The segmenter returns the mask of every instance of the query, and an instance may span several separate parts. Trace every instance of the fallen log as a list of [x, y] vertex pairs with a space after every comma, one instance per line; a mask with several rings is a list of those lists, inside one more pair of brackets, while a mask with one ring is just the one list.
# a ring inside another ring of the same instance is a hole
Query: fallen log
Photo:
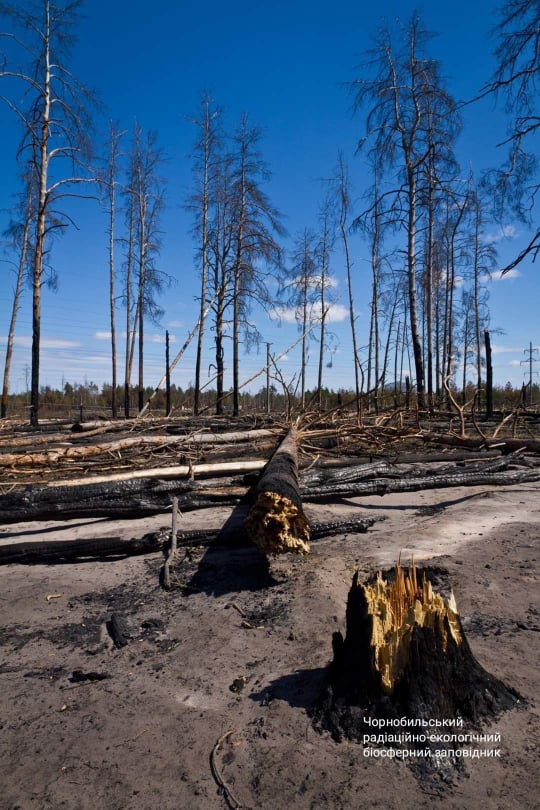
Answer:
[[364, 584], [360, 583], [356, 572], [348, 597], [346, 616], [346, 634], [334, 633], [332, 643], [334, 656], [319, 703], [314, 712], [316, 725], [330, 731], [338, 740], [344, 736], [355, 741], [363, 740], [363, 734], [371, 734], [373, 725], [384, 728], [379, 743], [399, 748], [401, 737], [384, 731], [386, 724], [393, 732], [394, 720], [409, 718], [429, 726], [445, 721], [453, 726], [460, 717], [460, 724], [476, 727], [483, 721], [520, 704], [519, 694], [483, 669], [474, 657], [467, 641], [453, 594], [446, 599], [434, 590], [429, 571], [418, 571], [413, 562], [407, 571], [398, 564], [393, 572], [381, 573]]
[[355, 482], [376, 477], [381, 474], [388, 473], [390, 469], [390, 464], [385, 460], [380, 460], [375, 462], [359, 465], [350, 465], [345, 468], [333, 468], [316, 469], [304, 472], [300, 474], [300, 481], [303, 488], [312, 488], [321, 485], [327, 484]]
[[169, 511], [172, 506], [172, 498], [177, 495], [180, 510], [187, 511], [219, 505], [234, 505], [246, 492], [246, 487], [215, 486], [193, 481], [168, 481], [158, 480], [149, 482], [129, 481], [117, 482], [114, 488], [92, 484], [76, 488], [62, 486], [39, 489], [32, 487], [0, 496], [0, 523], [6, 524], [25, 521], [102, 517], [117, 518], [137, 518]]
[[[117, 536], [61, 541], [47, 541], [12, 543], [0, 546], [0, 565], [18, 564], [27, 565], [62, 563], [77, 563], [89, 561], [104, 561], [165, 551], [170, 543], [170, 531], [160, 531], [147, 534], [140, 538], [125, 539]], [[177, 548], [186, 548], [197, 546], [241, 547], [252, 544], [242, 525], [227, 522], [222, 529], [201, 529], [179, 531], [177, 539]], [[375, 522], [385, 519], [381, 517], [371, 517], [360, 519], [348, 519], [341, 521], [318, 522], [311, 525], [310, 542], [338, 535], [365, 533]]]
[[[79, 479], [41, 488], [31, 487], [13, 491], [0, 497], [0, 524], [40, 520], [98, 517], [131, 518], [147, 516], [170, 510], [173, 496], [178, 496], [180, 510], [187, 511], [218, 505], [233, 505], [239, 503], [248, 493], [248, 488], [230, 483], [221, 486], [215, 481], [171, 480], [147, 478], [146, 471], [141, 471], [141, 478], [136, 473], [111, 480], [105, 477], [105, 483], [94, 483], [95, 478]], [[283, 528], [286, 537], [296, 525], [294, 516], [302, 499], [307, 502], [321, 502], [344, 498], [462, 486], [498, 486], [540, 481], [540, 468], [496, 472], [497, 461], [473, 470], [452, 467], [423, 476], [402, 474], [400, 478], [385, 476], [373, 480], [315, 483], [296, 491], [290, 488], [284, 494], [289, 503], [293, 504], [291, 518], [287, 517], [287, 501], [274, 501], [270, 495], [261, 498], [262, 512], [253, 514], [267, 526], [270, 535], [273, 528], [278, 534]], [[194, 469], [211, 466], [212, 472], [236, 469], [236, 465], [194, 465]], [[302, 511], [299, 516], [301, 537], [305, 518]], [[255, 498], [260, 494], [261, 479], [256, 491]], [[260, 468], [264, 462], [250, 462]], [[291, 490], [297, 501], [291, 501]], [[250, 469], [244, 463], [242, 469]]]
[[43, 466], [57, 464], [62, 461], [84, 460], [94, 457], [146, 446], [161, 449], [172, 446], [185, 445], [208, 445], [251, 442], [262, 438], [266, 439], [276, 435], [275, 431], [264, 429], [258, 430], [219, 434], [207, 433], [194, 434], [185, 436], [143, 436], [129, 437], [100, 444], [62, 447], [39, 453], [0, 453], [0, 467]]
[[117, 559], [129, 556], [143, 555], [160, 551], [163, 547], [166, 535], [158, 533], [149, 533], [140, 538], [125, 539], [118, 537], [105, 537], [62, 541], [40, 542], [23, 542], [0, 546], [0, 566], [14, 563], [27, 565], [93, 561], [99, 559]]
[[277, 554], [291, 551], [303, 554], [309, 553], [309, 524], [303, 510], [298, 481], [297, 433], [295, 428], [291, 428], [266, 466], [255, 489], [255, 501], [244, 523], [248, 535], [263, 554]]
[[540, 453], [540, 441], [527, 438], [495, 438], [469, 437], [460, 437], [453, 434], [443, 433], [442, 434], [424, 431], [417, 435], [426, 443], [442, 444], [454, 447], [471, 448], [496, 448], [505, 453], [510, 453], [519, 450], [525, 450], [535, 453]]
[[434, 475], [418, 477], [396, 479], [392, 478], [381, 478], [371, 481], [323, 486], [303, 491], [302, 496], [305, 501], [312, 502], [321, 502], [338, 498], [348, 498], [369, 495], [383, 495], [395, 492], [411, 492], [430, 489], [465, 486], [490, 486], [513, 485], [523, 483], [540, 481], [540, 470], [533, 469], [490, 473], [482, 472], [457, 472], [440, 476]]
[[[263, 469], [267, 461], [262, 460], [247, 460], [239, 462], [235, 461], [208, 463], [151, 468], [140, 470], [133, 470], [128, 472], [103, 475], [88, 475], [83, 478], [74, 478], [50, 482], [44, 485], [49, 488], [63, 487], [64, 488], [103, 484], [107, 485], [123, 482], [130, 482], [135, 480], [158, 479], [162, 480], [183, 478], [228, 476], [232, 473], [246, 473]], [[11, 486], [12, 482], [7, 483]]]

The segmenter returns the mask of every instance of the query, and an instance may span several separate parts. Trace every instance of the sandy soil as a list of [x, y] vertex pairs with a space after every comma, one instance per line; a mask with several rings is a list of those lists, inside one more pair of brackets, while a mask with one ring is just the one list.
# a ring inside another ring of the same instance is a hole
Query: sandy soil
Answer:
[[[1, 698], [0, 807], [12, 810], [35, 808], [82, 810], [220, 810], [228, 805], [211, 772], [210, 754], [220, 737], [233, 728], [214, 755], [217, 766], [234, 798], [243, 808], [312, 810], [352, 808], [468, 810], [531, 810], [538, 807], [540, 726], [537, 704], [539, 662], [540, 484], [501, 489], [472, 488], [358, 499], [309, 509], [312, 519], [349, 514], [386, 516], [366, 534], [318, 541], [307, 559], [281, 557], [267, 572], [253, 550], [195, 550], [176, 571], [180, 587], [168, 594], [159, 587], [160, 555], [110, 562], [47, 566], [8, 566], [1, 569], [0, 692]], [[486, 731], [501, 734], [501, 758], [467, 760], [465, 773], [453, 773], [451, 784], [420, 779], [406, 762], [364, 757], [362, 746], [315, 732], [307, 711], [320, 690], [331, 655], [331, 632], [343, 628], [347, 594], [355, 567], [365, 575], [394, 563], [400, 551], [447, 570], [474, 654], [486, 669], [520, 692], [527, 704], [498, 718]], [[164, 525], [163, 517], [134, 521], [78, 521], [19, 525], [2, 529], [0, 542], [112, 535], [137, 536]], [[119, 650], [113, 644], [105, 624], [114, 613], [127, 619], [131, 641]], [[228, 511], [217, 509], [184, 516], [185, 527], [222, 525]], [[103, 680], [75, 682], [73, 672], [106, 674]]]

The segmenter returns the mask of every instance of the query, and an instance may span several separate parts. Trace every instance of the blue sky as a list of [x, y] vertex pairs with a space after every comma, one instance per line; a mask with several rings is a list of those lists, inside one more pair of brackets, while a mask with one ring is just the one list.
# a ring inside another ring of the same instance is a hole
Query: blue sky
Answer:
[[[305, 227], [313, 227], [322, 193], [320, 179], [331, 175], [339, 148], [344, 151], [358, 200], [369, 181], [362, 159], [355, 156], [355, 146], [364, 129], [361, 117], [353, 117], [347, 88], [374, 32], [385, 18], [407, 20], [418, 5], [403, 1], [362, 4], [340, 0], [330, 3], [301, 0], [206, 2], [164, 0], [152, 4], [138, 0], [87, 0], [71, 62], [73, 74], [98, 94], [107, 112], [95, 122], [102, 129], [110, 115], [128, 130], [136, 118], [144, 129], [155, 129], [168, 159], [165, 169], [168, 181], [161, 267], [178, 281], [162, 299], [165, 314], [159, 327], [148, 324], [145, 370], [146, 384], [155, 384], [163, 373], [165, 328], [173, 335], [173, 350], [181, 345], [197, 320], [197, 285], [190, 215], [182, 208], [191, 183], [190, 153], [195, 134], [186, 117], [195, 114], [203, 91], [210, 91], [232, 127], [243, 112], [263, 129], [262, 151], [274, 175], [266, 190], [281, 213], [291, 238]], [[74, 201], [68, 210], [78, 224], [54, 245], [52, 259], [60, 280], [57, 293], [44, 292], [42, 332], [42, 383], [57, 386], [63, 382], [110, 381], [108, 330], [106, 216], [94, 201]], [[474, 96], [493, 70], [493, 42], [487, 34], [496, 21], [496, 2], [455, 0], [419, 7], [427, 28], [438, 33], [429, 51], [441, 61], [451, 94], [463, 100]], [[491, 325], [502, 332], [493, 336], [496, 382], [522, 384], [524, 348], [540, 343], [537, 311], [540, 269], [526, 261], [512, 276], [490, 282]], [[501, 159], [496, 144], [505, 138], [505, 117], [489, 99], [465, 109], [465, 129], [458, 148], [462, 166], [479, 172]], [[0, 227], [7, 223], [12, 194], [17, 190], [14, 157], [19, 135], [13, 113], [0, 106], [3, 146], [0, 158], [2, 177]], [[358, 235], [350, 237], [360, 344], [366, 344], [369, 319], [369, 250]], [[325, 372], [327, 384], [335, 387], [352, 385], [349, 332], [343, 309], [336, 308], [331, 326], [340, 344]], [[11, 389], [24, 391], [30, 359], [31, 311], [27, 288], [19, 317]], [[525, 226], [509, 220], [503, 232], [496, 224], [488, 229], [499, 249], [503, 266], [528, 241]], [[258, 315], [258, 327], [277, 355], [298, 336], [295, 323], [278, 324]], [[13, 279], [8, 262], [0, 264], [0, 361], [2, 367]], [[194, 377], [194, 346], [173, 374], [173, 381], [185, 387]], [[331, 264], [340, 305], [347, 304], [343, 260], [337, 252]], [[250, 353], [241, 360], [241, 377], [246, 378], [263, 365], [263, 354]], [[293, 351], [281, 365], [287, 380], [296, 372], [298, 355]], [[317, 345], [313, 343], [310, 368], [315, 375]]]

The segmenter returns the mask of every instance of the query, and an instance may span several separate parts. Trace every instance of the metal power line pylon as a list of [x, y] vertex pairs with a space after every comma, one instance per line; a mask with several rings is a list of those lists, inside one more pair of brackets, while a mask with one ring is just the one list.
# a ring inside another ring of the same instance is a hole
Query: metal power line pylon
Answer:
[[528, 359], [519, 362], [522, 364], [528, 363], [529, 367], [529, 403], [531, 406], [533, 396], [532, 392], [533, 386], [533, 374], [538, 374], [538, 372], [533, 372], [533, 363], [538, 362], [538, 358], [534, 358], [534, 353], [538, 352], [538, 348], [533, 348], [531, 341], [528, 349], [523, 350], [524, 354], [528, 354]]

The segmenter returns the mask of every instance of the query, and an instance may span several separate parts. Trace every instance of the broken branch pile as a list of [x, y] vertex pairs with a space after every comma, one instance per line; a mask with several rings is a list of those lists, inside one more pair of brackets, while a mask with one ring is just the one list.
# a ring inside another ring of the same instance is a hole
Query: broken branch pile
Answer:
[[[403, 414], [399, 414], [399, 426], [392, 425], [390, 418], [371, 418], [364, 426], [347, 416], [339, 420], [334, 413], [331, 420], [320, 419], [303, 430], [292, 431], [267, 465], [269, 440], [285, 433], [280, 424], [237, 420], [234, 431], [226, 429], [230, 422], [207, 418], [106, 423], [86, 433], [60, 432], [55, 424], [50, 433], [0, 432], [0, 493], [0, 522], [83, 517], [137, 517], [169, 511], [174, 495], [179, 498], [179, 508], [185, 511], [219, 504], [231, 506], [248, 497], [250, 480], [230, 477], [265, 470], [250, 504], [252, 512], [247, 524], [262, 549], [306, 548], [309, 532], [301, 503], [457, 486], [510, 485], [540, 480], [540, 470], [535, 439], [459, 437], [432, 429], [425, 432], [403, 424]], [[97, 443], [87, 436], [96, 432], [109, 434]], [[425, 443], [447, 448], [443, 451], [425, 451]]]

